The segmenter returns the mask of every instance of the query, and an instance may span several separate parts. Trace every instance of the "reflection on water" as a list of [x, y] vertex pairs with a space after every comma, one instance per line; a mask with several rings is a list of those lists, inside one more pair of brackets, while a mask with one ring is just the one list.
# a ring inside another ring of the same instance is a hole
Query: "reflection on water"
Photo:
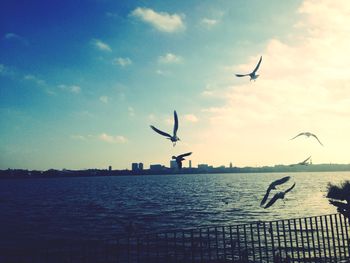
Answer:
[[[207, 225], [219, 225], [238, 224], [261, 220], [269, 220], [327, 214], [336, 212], [335, 208], [329, 204], [325, 196], [328, 182], [337, 183], [350, 178], [350, 172], [337, 172], [335, 173], [301, 173], [287, 174], [283, 173], [265, 174], [228, 174], [194, 175], [142, 176], [106, 177], [57, 178], [49, 179], [22, 179], [0, 180], [0, 233], [3, 243], [25, 242], [29, 240], [78, 239], [111, 239], [126, 231], [132, 222], [133, 228], [140, 232], [147, 231], [157, 231], [166, 229], [195, 227]], [[287, 175], [291, 175], [291, 180], [279, 188], [284, 190], [296, 181], [296, 187], [286, 195], [285, 201], [279, 199], [270, 209], [263, 209], [259, 205], [270, 182]]]

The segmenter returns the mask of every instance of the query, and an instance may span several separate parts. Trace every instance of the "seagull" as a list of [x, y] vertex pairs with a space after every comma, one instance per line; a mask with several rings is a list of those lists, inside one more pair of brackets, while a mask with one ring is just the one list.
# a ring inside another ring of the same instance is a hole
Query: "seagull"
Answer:
[[320, 144], [320, 145], [324, 146], [323, 145], [316, 135], [312, 133], [308, 132], [304, 132], [300, 133], [294, 137], [289, 140], [292, 140], [298, 137], [299, 136], [304, 135], [308, 137], [312, 136], [317, 139], [317, 140]]
[[277, 185], [283, 184], [283, 183], [287, 182], [290, 178], [290, 176], [285, 176], [287, 177], [284, 177], [280, 179], [273, 181], [269, 186], [262, 201], [261, 200], [260, 206], [264, 205], [268, 197], [271, 190], [275, 190]]
[[175, 146], [177, 141], [181, 141], [180, 140], [177, 136], [178, 124], [178, 119], [176, 111], [174, 111], [174, 122], [173, 135], [168, 134], [168, 133], [162, 131], [151, 125], [150, 126], [153, 130], [159, 134], [164, 136], [166, 137], [173, 142], [173, 146]]
[[311, 161], [310, 159], [310, 162], [308, 162], [311, 157], [310, 155], [308, 158], [303, 161], [298, 163], [298, 165], [309, 165]]
[[294, 164], [289, 165], [289, 166], [302, 165], [307, 165], [311, 164], [311, 159], [310, 161], [311, 156], [308, 157], [308, 158], [301, 162]]
[[172, 156], [172, 159], [176, 160], [177, 166], [178, 164], [178, 168], [181, 169], [182, 167], [182, 161], [186, 159], [184, 157], [188, 156], [192, 154], [192, 152], [187, 152], [189, 153], [185, 153], [177, 156]]
[[271, 206], [279, 199], [284, 199], [286, 193], [287, 193], [293, 189], [295, 187], [296, 183], [295, 182], [292, 186], [285, 191], [283, 193], [283, 191], [276, 194], [274, 196], [264, 208], [266, 209], [267, 208]]
[[256, 74], [257, 70], [258, 70], [262, 60], [262, 56], [261, 56], [258, 63], [255, 68], [251, 73], [247, 74], [234, 74], [238, 77], [241, 77], [250, 76], [250, 81], [252, 80], [256, 81], [256, 80], [259, 76], [260, 75]]

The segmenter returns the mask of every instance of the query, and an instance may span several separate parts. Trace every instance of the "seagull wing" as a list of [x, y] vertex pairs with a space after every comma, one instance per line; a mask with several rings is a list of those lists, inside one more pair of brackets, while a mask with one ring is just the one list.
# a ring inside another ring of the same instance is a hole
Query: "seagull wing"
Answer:
[[171, 138], [172, 136], [169, 134], [158, 129], [151, 125], [149, 126], [156, 132], [161, 135]]
[[280, 197], [280, 193], [278, 193], [273, 196], [273, 197], [264, 208], [266, 208], [264, 209], [268, 208], [274, 204]]
[[294, 137], [289, 140], [292, 140], [298, 137], [299, 136], [306, 134], [303, 132], [301, 133], [300, 133]]
[[271, 190], [271, 188], [269, 187], [266, 192], [265, 195], [262, 200], [260, 204], [260, 206], [264, 205], [268, 197]]
[[258, 70], [262, 60], [262, 56], [261, 56], [258, 63], [252, 73], [255, 74], [257, 70]]
[[287, 177], [284, 177], [280, 179], [276, 180], [270, 184], [270, 186], [271, 188], [276, 186], [279, 185], [280, 185], [286, 182], [290, 179], [290, 176], [285, 176]]
[[308, 158], [298, 164], [306, 164], [306, 163], [311, 157], [310, 155]]
[[235, 74], [236, 77], [242, 77], [249, 76], [249, 74]]
[[323, 146], [323, 145], [315, 134], [310, 134], [317, 139], [319, 143]]
[[187, 152], [189, 153], [185, 153], [177, 156], [177, 158], [181, 158], [180, 159], [184, 157], [188, 156], [192, 154], [192, 152]]
[[176, 136], [178, 128], [178, 119], [176, 111], [174, 111], [174, 125], [173, 132], [173, 136]]
[[284, 194], [288, 193], [290, 191], [295, 187], [296, 183], [293, 184], [293, 185], [284, 192]]

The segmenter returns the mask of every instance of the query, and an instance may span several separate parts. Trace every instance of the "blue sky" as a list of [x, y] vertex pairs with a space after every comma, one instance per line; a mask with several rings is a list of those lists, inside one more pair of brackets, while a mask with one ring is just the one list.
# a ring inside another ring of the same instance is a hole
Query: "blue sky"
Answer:
[[[323, 109], [338, 116], [349, 113], [345, 106], [333, 110], [334, 99], [342, 99], [341, 105], [347, 105], [339, 94], [349, 91], [344, 78], [347, 72], [340, 76], [334, 73], [331, 78], [316, 82], [305, 75], [301, 82], [299, 63], [307, 53], [310, 57], [305, 73], [322, 59], [321, 54], [329, 50], [323, 33], [339, 22], [326, 19], [336, 12], [343, 19], [341, 12], [347, 2], [341, 2], [338, 6], [323, 0], [315, 10], [316, 1], [127, 1], [89, 0], [79, 1], [2, 1], [0, 5], [0, 119], [2, 124], [0, 128], [0, 168], [59, 169], [105, 168], [110, 165], [117, 169], [130, 168], [130, 162], [159, 163], [168, 165], [170, 156], [193, 150], [192, 163], [227, 164], [232, 161], [236, 165], [266, 165], [301, 161], [311, 153], [315, 153], [314, 162], [347, 162], [344, 153], [330, 156], [307, 139], [292, 144], [287, 139], [306, 129], [332, 138], [334, 134], [328, 130], [320, 115], [313, 115]], [[164, 130], [172, 130], [172, 110], [177, 110], [180, 121], [179, 136], [182, 140], [176, 147], [150, 129], [150, 124]], [[248, 71], [255, 65], [261, 54], [264, 58], [261, 69], [262, 77], [255, 83], [233, 77], [235, 72]], [[321, 97], [312, 105], [301, 102], [298, 94], [309, 87], [325, 90], [328, 100]], [[333, 54], [328, 72], [334, 72], [343, 65], [337, 62], [343, 57]], [[330, 82], [340, 81], [340, 91], [328, 95]], [[309, 119], [299, 119], [293, 109], [301, 105], [303, 116], [313, 113]], [[347, 30], [342, 28], [332, 33], [335, 42]], [[331, 127], [346, 131], [341, 119]], [[293, 84], [294, 93], [277, 89]], [[342, 145], [340, 141], [332, 143], [334, 153]], [[264, 142], [269, 142], [272, 151], [267, 154]], [[339, 43], [339, 53], [345, 50], [345, 43]], [[314, 53], [305, 50], [305, 42], [309, 44]], [[322, 14], [328, 25], [318, 22]], [[282, 122], [294, 123], [293, 129]], [[288, 75], [281, 79], [281, 72]], [[284, 112], [280, 105], [287, 105]], [[253, 117], [260, 112], [263, 116]], [[316, 73], [324, 77], [323, 72]]]

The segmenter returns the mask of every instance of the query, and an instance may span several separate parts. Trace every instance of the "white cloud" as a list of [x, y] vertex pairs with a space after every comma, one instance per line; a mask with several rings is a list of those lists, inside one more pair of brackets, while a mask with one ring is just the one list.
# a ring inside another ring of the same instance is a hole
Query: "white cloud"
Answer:
[[35, 76], [31, 74], [27, 74], [29, 75], [25, 75], [24, 78], [24, 79], [28, 81], [32, 81], [38, 85], [41, 86], [46, 86], [46, 81]]
[[106, 134], [107, 133], [103, 133], [98, 136], [99, 139], [105, 142], [112, 143], [126, 143], [128, 141], [126, 137], [119, 135], [114, 136]]
[[95, 47], [100, 50], [103, 51], [111, 52], [112, 50], [110, 46], [106, 43], [105, 43], [102, 41], [98, 39], [93, 39], [92, 42]]
[[122, 144], [128, 142], [128, 139], [125, 137], [121, 135], [115, 135], [115, 136], [107, 134], [108, 133], [102, 133], [98, 135], [82, 135], [76, 134], [70, 135], [70, 138], [74, 140], [86, 141], [89, 140], [96, 140], [96, 139], [109, 143], [113, 143]]
[[[204, 109], [207, 127], [201, 131], [198, 144], [192, 149], [200, 154], [209, 148], [218, 160], [234, 161], [237, 165], [260, 165], [282, 163], [291, 163], [296, 160], [303, 159], [305, 153], [312, 152], [314, 163], [327, 162], [348, 162], [347, 151], [350, 147], [348, 136], [350, 129], [350, 122], [346, 121], [350, 118], [350, 66], [344, 56], [347, 52], [350, 42], [348, 25], [350, 21], [350, 2], [346, 1], [315, 0], [304, 0], [298, 11], [303, 14], [297, 28], [291, 33], [286, 41], [276, 38], [269, 40], [263, 53], [263, 60], [258, 73], [262, 76], [255, 82], [250, 82], [248, 78], [232, 78], [232, 84], [221, 91], [221, 95], [225, 99], [223, 105]], [[323, 147], [311, 140], [288, 140], [301, 131], [308, 131], [316, 133], [325, 146]], [[247, 58], [247, 64], [230, 67], [233, 72], [251, 70], [256, 64], [260, 54]], [[232, 149], [241, 149], [232, 158]], [[206, 156], [202, 156], [205, 162]]]
[[68, 91], [75, 94], [79, 94], [81, 91], [81, 90], [80, 86], [74, 85], [70, 85], [68, 86], [63, 84], [58, 86], [60, 89]]
[[118, 57], [119, 58], [115, 58], [112, 63], [115, 65], [120, 65], [118, 66], [124, 67], [128, 66], [132, 64], [132, 60], [129, 58], [128, 57], [124, 58]]
[[135, 111], [133, 107], [129, 106], [128, 109], [128, 113], [130, 117], [136, 116], [135, 115]]
[[205, 97], [209, 97], [213, 96], [214, 92], [211, 90], [204, 89], [206, 90], [202, 91], [201, 95]]
[[192, 114], [185, 114], [184, 116], [184, 120], [188, 122], [194, 122], [192, 123], [198, 122], [198, 119], [196, 115]]
[[70, 89], [72, 93], [76, 93], [77, 94], [81, 92], [81, 88], [80, 87], [76, 85], [73, 85], [69, 87], [72, 89]]
[[99, 100], [104, 103], [107, 104], [109, 101], [109, 97], [107, 96], [100, 96]]
[[163, 56], [159, 56], [158, 61], [159, 63], [166, 64], [172, 64], [181, 63], [183, 60], [184, 59], [180, 56], [178, 56], [172, 53], [168, 53]]
[[166, 71], [159, 69], [158, 69], [154, 72], [158, 75], [163, 76], [170, 76], [171, 74], [171, 72], [170, 71]]
[[217, 25], [218, 21], [219, 20], [214, 19], [204, 18], [201, 20], [201, 24], [206, 27], [208, 28], [212, 28], [213, 26]]
[[6, 40], [10, 40], [9, 41], [13, 40], [18, 41], [25, 45], [28, 45], [28, 41], [23, 37], [17, 34], [13, 33], [6, 33], [3, 38]]
[[172, 15], [165, 12], [159, 12], [159, 13], [149, 8], [143, 8], [139, 7], [132, 11], [131, 15], [137, 17], [147, 23], [151, 25], [155, 28], [160, 31], [169, 33], [174, 32], [181, 30], [183, 30], [185, 27], [182, 17], [183, 17], [183, 15], [173, 14]]

